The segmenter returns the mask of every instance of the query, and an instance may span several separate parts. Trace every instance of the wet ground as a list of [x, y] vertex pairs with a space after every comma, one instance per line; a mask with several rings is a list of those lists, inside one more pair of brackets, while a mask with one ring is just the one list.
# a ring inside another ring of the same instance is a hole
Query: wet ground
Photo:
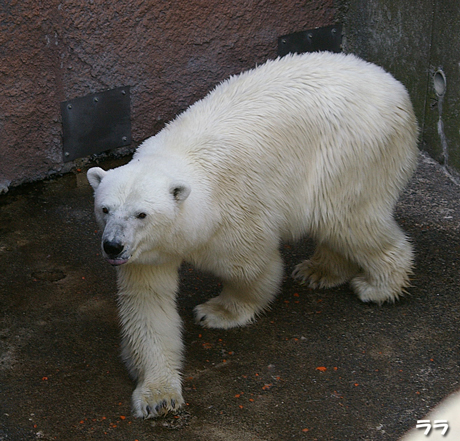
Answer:
[[[115, 271], [100, 257], [100, 237], [92, 212], [92, 194], [83, 170], [60, 178], [15, 189], [0, 197], [0, 440], [73, 440], [173, 441], [396, 440], [443, 398], [460, 387], [460, 330], [460, 187], [448, 178], [441, 167], [423, 156], [417, 174], [398, 205], [396, 217], [414, 241], [418, 255], [410, 294], [395, 305], [376, 306], [360, 303], [347, 286], [328, 290], [312, 290], [301, 286], [286, 275], [282, 290], [271, 310], [250, 327], [225, 331], [203, 329], [193, 323], [192, 307], [219, 292], [219, 281], [184, 265], [179, 303], [187, 352], [184, 373], [184, 393], [187, 404], [179, 414], [156, 420], [137, 420], [130, 415], [130, 397], [134, 386], [119, 357], [119, 330], [116, 306]], [[308, 241], [283, 245], [287, 274], [312, 251], [312, 244]], [[101, 165], [108, 167], [117, 163], [113, 160]]]

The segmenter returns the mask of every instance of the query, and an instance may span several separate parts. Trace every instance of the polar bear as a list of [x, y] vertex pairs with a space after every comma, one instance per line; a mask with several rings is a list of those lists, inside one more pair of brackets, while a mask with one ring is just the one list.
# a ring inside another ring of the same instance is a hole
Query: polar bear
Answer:
[[102, 250], [108, 262], [117, 267], [119, 308], [122, 328], [122, 354], [131, 373], [139, 381], [132, 397], [134, 416], [149, 418], [178, 409], [183, 402], [180, 372], [183, 354], [180, 319], [176, 307], [179, 265], [186, 261], [221, 278], [224, 287], [220, 295], [195, 308], [196, 321], [205, 327], [230, 328], [251, 323], [273, 300], [280, 286], [283, 270], [279, 249], [280, 241], [291, 241], [308, 234], [318, 243], [314, 255], [294, 268], [294, 276], [314, 287], [331, 287], [348, 282], [362, 302], [394, 302], [408, 285], [413, 259], [412, 246], [393, 218], [393, 209], [399, 194], [414, 172], [417, 160], [417, 123], [406, 88], [385, 71], [352, 55], [324, 53], [311, 53], [302, 55], [289, 55], [228, 79], [141, 145], [128, 164], [109, 171], [96, 167], [87, 172], [95, 194], [95, 215], [103, 229]]

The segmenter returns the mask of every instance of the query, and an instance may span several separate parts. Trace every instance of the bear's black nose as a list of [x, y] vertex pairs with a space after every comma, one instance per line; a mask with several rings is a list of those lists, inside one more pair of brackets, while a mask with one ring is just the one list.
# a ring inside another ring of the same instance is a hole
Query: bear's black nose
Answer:
[[121, 243], [112, 241], [107, 241], [103, 243], [103, 248], [106, 253], [109, 257], [117, 257], [123, 251], [124, 247]]

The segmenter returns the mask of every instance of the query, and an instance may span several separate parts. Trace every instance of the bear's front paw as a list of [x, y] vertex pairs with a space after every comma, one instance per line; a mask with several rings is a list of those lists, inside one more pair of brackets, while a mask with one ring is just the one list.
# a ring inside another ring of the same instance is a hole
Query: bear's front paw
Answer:
[[167, 414], [170, 411], [175, 411], [179, 409], [184, 402], [180, 391], [171, 386], [160, 386], [152, 384], [148, 384], [144, 383], [136, 388], [133, 394], [133, 413], [135, 417], [142, 418], [152, 418]]
[[297, 265], [292, 273], [292, 277], [297, 280], [313, 289], [330, 288], [340, 285], [346, 282], [348, 278], [346, 274], [336, 274], [328, 268], [319, 265], [311, 260], [306, 260]]
[[250, 304], [225, 302], [220, 297], [216, 297], [203, 304], [196, 306], [194, 310], [196, 323], [201, 325], [206, 328], [214, 328], [227, 329], [235, 327], [244, 326], [254, 321], [255, 313], [255, 307]]

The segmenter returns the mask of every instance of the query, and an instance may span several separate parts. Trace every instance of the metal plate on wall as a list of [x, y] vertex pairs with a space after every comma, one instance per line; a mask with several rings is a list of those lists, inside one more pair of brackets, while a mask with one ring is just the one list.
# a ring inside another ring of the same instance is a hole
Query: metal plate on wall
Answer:
[[63, 127], [63, 154], [64, 162], [68, 162], [78, 158], [84, 157], [131, 144], [130, 95], [130, 87], [128, 86], [69, 100], [61, 103], [61, 111]]
[[342, 25], [338, 24], [338, 25], [323, 27], [282, 36], [278, 38], [278, 55], [283, 56], [289, 53], [298, 53], [322, 51], [338, 52], [342, 52]]

